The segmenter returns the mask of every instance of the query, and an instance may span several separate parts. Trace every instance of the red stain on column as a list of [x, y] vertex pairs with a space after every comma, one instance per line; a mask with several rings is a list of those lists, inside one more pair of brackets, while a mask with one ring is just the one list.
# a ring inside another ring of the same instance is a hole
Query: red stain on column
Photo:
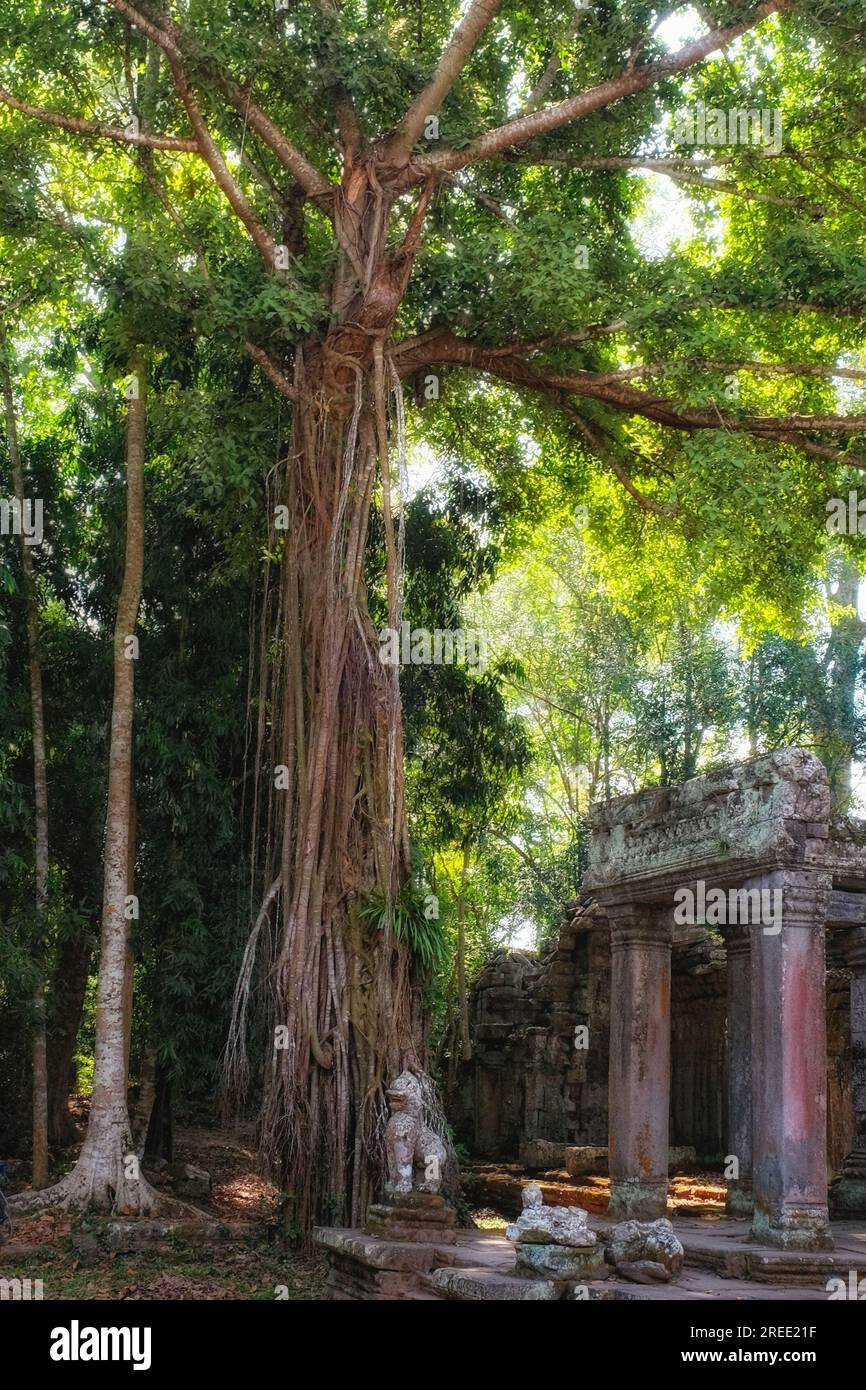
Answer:
[[783, 1025], [793, 1030], [795, 1043], [789, 1050], [788, 1063], [791, 1086], [786, 1095], [785, 1131], [790, 1138], [806, 1141], [811, 1137], [814, 1128], [815, 1092], [812, 1075], [813, 1041], [808, 1029], [815, 1026], [815, 1009], [824, 1007], [823, 994], [816, 1000], [809, 960], [795, 954], [789, 945], [789, 953], [784, 969], [790, 974], [787, 989], [789, 1003]]

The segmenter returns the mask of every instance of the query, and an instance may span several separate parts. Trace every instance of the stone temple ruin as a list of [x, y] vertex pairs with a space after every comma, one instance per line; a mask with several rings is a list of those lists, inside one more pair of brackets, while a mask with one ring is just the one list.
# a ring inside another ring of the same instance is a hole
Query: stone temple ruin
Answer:
[[[555, 946], [539, 957], [504, 951], [492, 961], [473, 989], [475, 1057], [465, 1069], [453, 1117], [457, 1135], [477, 1157], [521, 1161], [525, 1169], [563, 1168], [576, 1177], [595, 1158], [609, 1169], [609, 1204], [596, 1223], [609, 1255], [600, 1282], [583, 1279], [590, 1296], [616, 1297], [621, 1268], [609, 1251], [638, 1231], [663, 1244], [668, 1235], [641, 1225], [668, 1215], [670, 1155], [690, 1155], [694, 1168], [726, 1173], [726, 1213], [712, 1223], [713, 1239], [729, 1241], [725, 1257], [712, 1255], [707, 1235], [680, 1228], [687, 1277], [691, 1262], [724, 1275], [809, 1285], [823, 1298], [827, 1273], [837, 1266], [866, 1272], [866, 826], [832, 819], [826, 773], [814, 755], [788, 749], [672, 787], [654, 788], [599, 804], [590, 813], [590, 857], [579, 903]], [[466, 1231], [448, 1251], [431, 1249], [429, 1269], [414, 1245], [413, 1279], [424, 1282], [424, 1293], [379, 1294], [362, 1280], [343, 1285], [343, 1296], [577, 1297], [548, 1271], [544, 1291], [523, 1292], [530, 1275], [499, 1235]], [[339, 1238], [353, 1233], [329, 1233], [333, 1269], [340, 1264]]]

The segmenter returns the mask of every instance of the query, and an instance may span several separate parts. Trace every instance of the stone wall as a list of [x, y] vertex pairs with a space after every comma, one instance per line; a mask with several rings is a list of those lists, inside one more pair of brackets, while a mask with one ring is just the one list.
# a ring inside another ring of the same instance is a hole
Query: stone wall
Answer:
[[832, 1175], [838, 1173], [854, 1139], [853, 1084], [853, 1067], [851, 1049], [850, 997], [850, 972], [843, 969], [830, 969], [827, 973], [827, 1039], [828, 1061], [827, 1113], [828, 1125], [828, 1166]]
[[[591, 909], [578, 908], [555, 943], [539, 956], [527, 952], [499, 951], [475, 982], [471, 996], [472, 1062], [463, 1068], [451, 1115], [458, 1139], [476, 1156], [517, 1161], [528, 1142], [540, 1139], [572, 1145], [607, 1145], [608, 1032], [610, 1017], [610, 950], [605, 922]], [[725, 954], [721, 941], [701, 928], [678, 928], [672, 958], [672, 1065], [670, 1145], [695, 1147], [701, 1166], [719, 1167], [726, 1151]], [[853, 1129], [848, 972], [833, 968], [827, 976], [828, 1066], [828, 1165], [836, 1172], [851, 1144]], [[589, 1028], [589, 1047], [574, 1046], [577, 1025]]]
[[716, 1167], [724, 1153], [724, 1136], [726, 1132], [725, 970], [717, 962], [697, 971], [682, 960], [682, 953], [674, 951], [672, 965], [671, 1017], [671, 1095], [670, 1142], [672, 1146], [693, 1146], [701, 1166]]

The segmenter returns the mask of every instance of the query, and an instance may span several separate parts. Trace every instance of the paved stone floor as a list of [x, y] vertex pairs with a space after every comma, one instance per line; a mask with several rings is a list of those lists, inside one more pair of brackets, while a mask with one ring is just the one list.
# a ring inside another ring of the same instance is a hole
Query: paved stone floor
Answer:
[[[670, 1285], [639, 1285], [617, 1278], [588, 1282], [575, 1293], [573, 1286], [561, 1282], [514, 1275], [514, 1250], [500, 1230], [460, 1230], [455, 1244], [441, 1246], [381, 1240], [356, 1231], [323, 1230], [318, 1239], [333, 1261], [332, 1297], [347, 1298], [449, 1299], [465, 1301], [551, 1301], [575, 1297], [593, 1300], [656, 1301], [815, 1301], [828, 1299], [827, 1280], [841, 1277], [847, 1284], [853, 1270], [857, 1279], [866, 1277], [866, 1221], [833, 1222], [834, 1251], [786, 1252], [748, 1240], [747, 1222], [706, 1216], [674, 1218], [674, 1227], [685, 1249], [685, 1264], [680, 1281]], [[592, 1216], [590, 1226], [599, 1231], [609, 1224], [605, 1217]]]
[[[732, 1299], [813, 1301], [827, 1299], [827, 1280], [834, 1276], [847, 1280], [851, 1269], [862, 1279], [866, 1273], [866, 1221], [833, 1222], [835, 1250], [818, 1252], [786, 1252], [748, 1240], [749, 1223], [720, 1217], [674, 1218], [674, 1228], [685, 1249], [685, 1265], [681, 1279], [676, 1284], [657, 1286], [638, 1285], [614, 1278], [586, 1285], [589, 1298], [651, 1301]], [[526, 1281], [513, 1274], [513, 1249], [499, 1232], [461, 1232], [451, 1254], [451, 1269], [439, 1268], [426, 1277], [441, 1297], [524, 1299], [562, 1297], [544, 1281], [528, 1281], [543, 1286], [535, 1292], [523, 1291]], [[598, 1231], [610, 1225], [605, 1217], [594, 1216], [589, 1224]]]

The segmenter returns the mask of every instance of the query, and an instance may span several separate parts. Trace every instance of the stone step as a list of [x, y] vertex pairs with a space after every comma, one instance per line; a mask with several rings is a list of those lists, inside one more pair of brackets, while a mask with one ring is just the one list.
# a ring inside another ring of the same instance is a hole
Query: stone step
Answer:
[[684, 1247], [684, 1264], [689, 1269], [706, 1271], [726, 1279], [781, 1286], [823, 1288], [831, 1277], [847, 1277], [848, 1271], [854, 1268], [861, 1277], [866, 1273], [866, 1247], [860, 1252], [845, 1249], [830, 1251], [786, 1251], [751, 1243], [742, 1237], [726, 1240], [723, 1235], [684, 1234], [679, 1228], [677, 1233]]
[[704, 1303], [717, 1301], [788, 1302], [824, 1301], [827, 1297], [826, 1289], [814, 1287], [786, 1287], [762, 1284], [686, 1269], [676, 1283], [652, 1285], [639, 1285], [616, 1279], [588, 1285], [588, 1301], [627, 1301]]
[[[525, 1276], [515, 1273], [515, 1249], [498, 1230], [459, 1230], [456, 1244], [385, 1241], [360, 1231], [325, 1228], [316, 1232], [316, 1243], [329, 1255], [328, 1297], [343, 1300], [582, 1301], [581, 1293], [590, 1300], [619, 1301], [710, 1301], [714, 1300], [783, 1301], [827, 1300], [829, 1278], [841, 1279], [847, 1289], [850, 1282], [866, 1278], [866, 1226], [848, 1222], [834, 1227], [835, 1251], [789, 1252], [747, 1242], [747, 1222], [691, 1220], [674, 1225], [685, 1250], [685, 1264], [680, 1278], [672, 1284], [635, 1284], [613, 1274], [604, 1281]], [[603, 1217], [594, 1223], [601, 1235], [611, 1224]]]
[[421, 1287], [430, 1289], [447, 1299], [463, 1301], [555, 1301], [562, 1297], [563, 1284], [555, 1281], [540, 1279], [525, 1279], [484, 1266], [476, 1267], [446, 1267], [437, 1269], [418, 1280]]
[[[791, 1302], [822, 1301], [828, 1296], [823, 1288], [780, 1287], [687, 1270], [677, 1283], [642, 1285], [614, 1278], [575, 1286], [570, 1282], [525, 1279], [485, 1267], [454, 1268], [445, 1266], [419, 1278], [419, 1288], [433, 1290], [428, 1296], [455, 1301], [579, 1301], [707, 1302], [718, 1301]], [[413, 1299], [423, 1295], [411, 1294]]]

